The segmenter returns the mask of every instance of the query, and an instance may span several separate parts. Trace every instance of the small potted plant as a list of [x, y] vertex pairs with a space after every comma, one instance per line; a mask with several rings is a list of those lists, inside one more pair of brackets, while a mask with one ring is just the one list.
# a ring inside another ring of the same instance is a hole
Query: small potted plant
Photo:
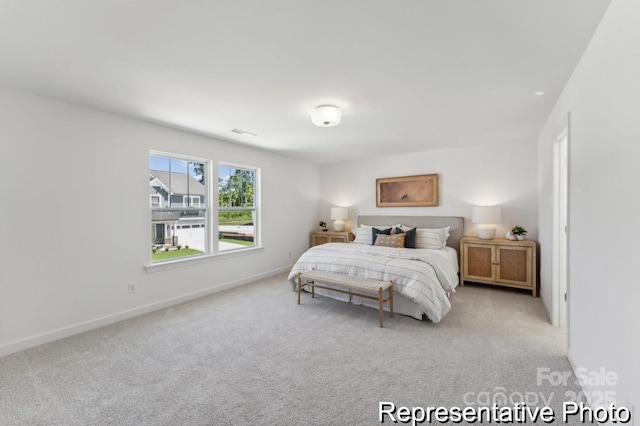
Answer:
[[526, 235], [528, 231], [524, 228], [520, 226], [515, 226], [511, 229], [511, 233], [516, 239], [520, 241], [525, 239], [525, 235]]
[[320, 228], [321, 226], [322, 231], [328, 231], [327, 224], [325, 221], [320, 221], [319, 224]]

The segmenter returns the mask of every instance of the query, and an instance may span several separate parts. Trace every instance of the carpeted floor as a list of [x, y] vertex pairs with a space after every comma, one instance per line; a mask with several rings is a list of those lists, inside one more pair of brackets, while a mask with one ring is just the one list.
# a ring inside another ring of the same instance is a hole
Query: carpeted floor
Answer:
[[409, 407], [489, 405], [495, 400], [512, 406], [524, 398], [529, 405], [550, 406], [559, 418], [562, 403], [580, 390], [572, 377], [566, 385], [553, 386], [546, 380], [538, 380], [538, 367], [553, 372], [570, 372], [570, 366], [565, 357], [565, 332], [548, 324], [540, 299], [523, 292], [480, 286], [465, 286], [452, 296], [453, 309], [439, 325], [398, 315], [392, 319], [385, 317], [385, 329], [379, 328], [377, 310], [305, 294], [300, 307], [284, 274], [255, 283], [0, 358], [0, 424], [5, 425], [355, 425], [378, 425], [378, 405], [382, 400]]

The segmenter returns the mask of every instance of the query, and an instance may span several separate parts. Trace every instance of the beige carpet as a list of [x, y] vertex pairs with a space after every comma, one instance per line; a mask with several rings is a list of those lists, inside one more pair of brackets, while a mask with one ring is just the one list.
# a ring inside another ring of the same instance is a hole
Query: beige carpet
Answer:
[[507, 394], [514, 402], [535, 395], [540, 406], [546, 401], [559, 416], [566, 392], [579, 392], [573, 378], [561, 387], [537, 382], [537, 368], [547, 368], [551, 371], [571, 371], [565, 356], [565, 334], [548, 323], [540, 300], [526, 293], [481, 286], [465, 286], [452, 296], [453, 310], [438, 324], [400, 316], [385, 319], [385, 329], [379, 328], [377, 310], [304, 294], [301, 307], [284, 274], [258, 282], [18, 353], [0, 359], [0, 425], [225, 425], [234, 424], [287, 425], [378, 425], [378, 402], [387, 400], [399, 406], [457, 406], [485, 404], [487, 399]]

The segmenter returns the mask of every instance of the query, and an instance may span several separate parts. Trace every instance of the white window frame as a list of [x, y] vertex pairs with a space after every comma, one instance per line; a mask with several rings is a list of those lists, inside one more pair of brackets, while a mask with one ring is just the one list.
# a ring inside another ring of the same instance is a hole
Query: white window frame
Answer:
[[[205, 209], [205, 217], [204, 224], [200, 225], [204, 229], [206, 253], [200, 255], [155, 262], [150, 257], [145, 269], [149, 272], [168, 269], [176, 267], [205, 262], [217, 258], [226, 258], [249, 253], [264, 249], [261, 243], [261, 182], [260, 175], [261, 171], [259, 167], [220, 161], [214, 169], [214, 162], [208, 159], [160, 151], [150, 150], [148, 156], [158, 156], [201, 163], [205, 165], [205, 203], [201, 202], [203, 196], [197, 195], [199, 207], [184, 206], [179, 209]], [[253, 171], [254, 175], [254, 219], [253, 223], [254, 229], [254, 245], [231, 250], [219, 250], [218, 232], [219, 228], [218, 217], [220, 210], [218, 204], [218, 181], [219, 171], [221, 166], [233, 167]], [[150, 210], [149, 222], [152, 223]], [[174, 230], [178, 229], [178, 225], [174, 225]], [[164, 208], [170, 208], [170, 203]]]
[[[220, 167], [230, 167], [254, 171], [254, 192], [253, 196], [254, 204], [253, 208], [237, 207], [239, 208], [220, 208], [219, 204], [219, 195], [217, 192], [218, 185], [215, 186], [216, 190], [215, 199], [216, 210], [215, 214], [216, 218], [216, 225], [214, 234], [214, 238], [217, 239], [219, 232], [218, 214], [222, 211], [253, 211], [253, 217], [254, 237], [253, 246], [242, 247], [220, 251], [220, 253], [236, 252], [248, 250], [261, 247], [261, 221], [260, 198], [261, 191], [260, 182], [260, 169], [259, 167], [223, 161], [219, 161], [216, 173], [216, 179], [219, 175]], [[216, 240], [216, 249], [218, 245]]]
[[[172, 159], [204, 164], [205, 168], [204, 173], [205, 201], [203, 204], [201, 195], [189, 196], [198, 198], [198, 206], [185, 206], [183, 197], [183, 207], [171, 207], [170, 203], [164, 207], [159, 207], [178, 211], [191, 210], [204, 210], [204, 253], [200, 255], [187, 256], [183, 258], [180, 257], [173, 259], [162, 261], [154, 261], [150, 255], [148, 267], [146, 268], [151, 268], [155, 266], [182, 262], [213, 255], [211, 232], [212, 226], [211, 217], [213, 209], [212, 198], [211, 178], [212, 174], [213, 162], [208, 159], [172, 153], [151, 150], [148, 157], [154, 156], [161, 157], [166, 157]], [[180, 228], [177, 224], [173, 226], [173, 232]], [[153, 208], [149, 209], [150, 215], [149, 222], [152, 223], [151, 213]], [[169, 190], [169, 198], [172, 194]]]

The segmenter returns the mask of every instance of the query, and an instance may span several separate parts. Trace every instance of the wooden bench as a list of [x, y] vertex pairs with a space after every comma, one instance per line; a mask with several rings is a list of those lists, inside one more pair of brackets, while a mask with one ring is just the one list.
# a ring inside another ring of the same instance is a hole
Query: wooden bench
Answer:
[[[322, 271], [311, 270], [304, 272], [299, 272], [297, 289], [298, 297], [298, 306], [300, 302], [302, 287], [309, 285], [311, 288], [312, 299], [315, 297], [315, 287], [346, 294], [375, 300], [379, 301], [379, 311], [380, 327], [383, 327], [383, 309], [384, 303], [389, 302], [390, 317], [393, 317], [393, 281], [384, 281], [350, 276], [337, 273]], [[318, 285], [315, 281], [344, 288], [345, 290], [337, 288]], [[386, 290], [388, 294], [387, 298], [383, 298]], [[370, 294], [362, 294], [363, 291]], [[377, 295], [372, 297], [371, 293]]]

